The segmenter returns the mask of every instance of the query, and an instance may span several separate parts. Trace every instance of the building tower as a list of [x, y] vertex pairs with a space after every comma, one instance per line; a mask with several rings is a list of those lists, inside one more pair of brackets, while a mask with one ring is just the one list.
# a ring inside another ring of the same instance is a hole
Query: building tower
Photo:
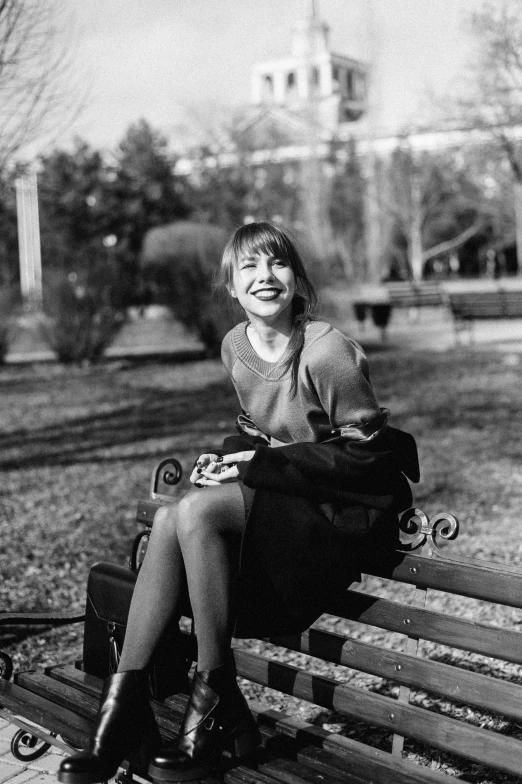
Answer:
[[252, 74], [252, 102], [258, 106], [283, 108], [299, 114], [306, 114], [313, 104], [315, 121], [328, 135], [336, 132], [340, 126], [360, 118], [366, 107], [366, 89], [367, 67], [360, 61], [331, 51], [329, 44], [329, 26], [319, 18], [315, 0], [309, 0], [306, 17], [296, 24], [292, 32], [291, 55], [285, 59], [257, 64]]

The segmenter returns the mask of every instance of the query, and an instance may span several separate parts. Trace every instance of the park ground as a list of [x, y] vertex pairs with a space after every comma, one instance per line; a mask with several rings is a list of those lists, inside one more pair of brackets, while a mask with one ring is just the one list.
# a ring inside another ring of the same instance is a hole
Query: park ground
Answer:
[[[218, 360], [175, 361], [175, 347], [197, 351], [198, 346], [173, 323], [130, 323], [110, 357], [97, 367], [65, 368], [53, 362], [23, 362], [19, 351], [0, 372], [0, 460], [3, 481], [0, 489], [1, 571], [0, 606], [7, 610], [83, 610], [88, 569], [98, 559], [126, 564], [130, 542], [139, 527], [135, 520], [136, 501], [147, 496], [151, 468], [161, 457], [175, 455], [187, 470], [200, 450], [217, 446], [232, 427], [238, 409], [232, 387]], [[416, 435], [423, 477], [414, 490], [415, 505], [430, 515], [448, 510], [461, 519], [460, 538], [450, 544], [452, 552], [522, 566], [522, 419], [520, 397], [522, 386], [522, 322], [478, 323], [473, 344], [456, 345], [451, 321], [443, 311], [394, 314], [385, 343], [370, 323], [362, 333], [340, 307], [334, 314], [338, 324], [368, 349], [372, 378], [380, 403], [392, 410], [392, 423]], [[54, 630], [5, 628], [1, 647], [9, 652], [18, 668], [31, 668], [80, 659], [82, 628], [78, 625]], [[317, 723], [338, 725], [338, 730], [388, 749], [389, 737], [383, 732], [295, 701], [295, 709]], [[407, 747], [408, 755], [477, 783], [509, 781], [444, 755], [430, 757], [426, 749], [413, 743]], [[459, 600], [454, 610], [465, 616], [519, 628], [520, 613], [497, 614], [493, 608]], [[47, 774], [43, 758], [39, 771], [15, 771], [3, 735], [0, 739], [0, 784], [15, 776], [20, 782]], [[495, 669], [498, 676], [522, 683], [521, 669], [477, 658], [464, 666]], [[393, 695], [394, 685], [346, 670], [343, 678]], [[251, 686], [250, 697], [262, 697], [281, 709], [286, 704], [277, 693]], [[139, 361], [135, 356], [139, 329], [146, 356]], [[484, 725], [501, 719], [470, 715], [470, 720]], [[429, 698], [434, 710], [451, 711], [450, 705]], [[434, 653], [456, 662], [459, 653], [439, 650]], [[501, 730], [521, 736], [521, 729], [505, 722]], [[245, 640], [239, 644], [254, 648], [266, 643]], [[174, 490], [178, 495], [187, 488], [187, 478]], [[335, 665], [324, 665], [320, 672], [332, 673]], [[433, 606], [441, 610], [440, 597], [433, 596]], [[367, 637], [385, 634], [368, 628]], [[425, 654], [433, 655], [433, 646], [425, 646]], [[319, 623], [326, 626], [331, 622], [326, 615]]]

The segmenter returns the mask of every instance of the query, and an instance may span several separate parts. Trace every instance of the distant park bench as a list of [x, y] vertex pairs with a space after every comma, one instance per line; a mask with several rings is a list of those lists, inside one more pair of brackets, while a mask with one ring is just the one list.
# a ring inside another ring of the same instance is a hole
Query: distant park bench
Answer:
[[387, 327], [392, 313], [393, 308], [404, 308], [415, 309], [425, 307], [435, 307], [444, 304], [444, 296], [438, 284], [428, 282], [399, 281], [382, 284], [379, 288], [378, 293], [368, 296], [362, 296], [355, 299], [352, 304], [355, 316], [360, 325], [363, 325], [369, 313], [374, 323], [381, 331], [383, 341], [385, 340]]
[[448, 304], [453, 316], [457, 343], [462, 330], [467, 330], [470, 340], [473, 341], [473, 324], [474, 320], [493, 319], [501, 319], [522, 318], [522, 290], [511, 290], [500, 287], [489, 290], [473, 290], [458, 292], [447, 292], [447, 298]]
[[[249, 703], [262, 732], [263, 744], [256, 756], [240, 762], [223, 758], [223, 769], [216, 780], [228, 784], [370, 784], [450, 783], [452, 777], [437, 769], [444, 751], [449, 769], [462, 765], [488, 781], [491, 769], [522, 778], [522, 745], [519, 729], [522, 719], [522, 685], [511, 680], [505, 662], [522, 666], [522, 632], [513, 629], [512, 608], [522, 609], [522, 571], [518, 568], [448, 555], [438, 544], [457, 536], [458, 520], [445, 512], [431, 518], [413, 508], [400, 516], [403, 543], [393, 565], [363, 564], [370, 588], [344, 591], [332, 599], [328, 611], [334, 618], [339, 632], [313, 627], [301, 634], [271, 640], [278, 653], [235, 648], [238, 676], [335, 713], [332, 727], [306, 722], [298, 712], [277, 710], [260, 700]], [[97, 708], [103, 680], [84, 671], [80, 661], [76, 666], [56, 664], [45, 669], [17, 672], [12, 682], [7, 667], [0, 682], [0, 715], [20, 728], [12, 740], [12, 752], [25, 764], [41, 755], [52, 745], [64, 750], [86, 746]], [[164, 485], [177, 483], [181, 473], [178, 461], [165, 459], [154, 468], [150, 498], [138, 504], [137, 519], [143, 526], [132, 548], [131, 565], [135, 570], [142, 560], [156, 509], [173, 499], [162, 495]], [[163, 702], [153, 701], [153, 707], [163, 739], [169, 741], [177, 734], [187, 697], [176, 693]], [[341, 735], [335, 724], [350, 724], [359, 731], [364, 724], [377, 728], [386, 751], [354, 738], [355, 729]], [[433, 760], [429, 768], [403, 756], [404, 738], [423, 744], [409, 755]], [[347, 667], [379, 678], [373, 686], [349, 682]], [[146, 771], [131, 771], [125, 763], [126, 773], [119, 774], [119, 784], [130, 784], [134, 774], [147, 777]], [[386, 642], [382, 633], [368, 635], [368, 626], [395, 633], [395, 643]], [[314, 656], [321, 674], [314, 674], [314, 667], [287, 651]], [[423, 640], [448, 648], [423, 651], [418, 641]], [[184, 636], [187, 652], [193, 658], [193, 640], [188, 632]], [[463, 596], [481, 601], [466, 611]], [[498, 609], [508, 610], [497, 620]], [[492, 657], [474, 663], [476, 657]]]
[[387, 291], [390, 303], [395, 307], [406, 308], [433, 307], [442, 305], [444, 301], [442, 292], [438, 283], [409, 281], [385, 282], [384, 287]]

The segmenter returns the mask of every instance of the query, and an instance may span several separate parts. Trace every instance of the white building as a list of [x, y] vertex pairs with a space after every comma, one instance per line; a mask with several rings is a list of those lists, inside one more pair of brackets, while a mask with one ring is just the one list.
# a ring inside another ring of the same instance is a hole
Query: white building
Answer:
[[256, 64], [252, 76], [252, 103], [257, 107], [286, 109], [293, 113], [301, 114], [313, 121], [328, 134], [334, 133], [344, 124], [359, 119], [366, 109], [367, 66], [360, 61], [331, 51], [329, 44], [329, 26], [319, 19], [315, 1], [310, 0], [306, 17], [295, 25], [292, 33], [290, 56], [284, 59]]

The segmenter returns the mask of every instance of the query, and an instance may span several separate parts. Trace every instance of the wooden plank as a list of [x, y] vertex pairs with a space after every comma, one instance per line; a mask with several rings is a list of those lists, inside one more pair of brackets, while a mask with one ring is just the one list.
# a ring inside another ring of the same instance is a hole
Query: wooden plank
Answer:
[[17, 715], [23, 716], [26, 720], [31, 721], [50, 731], [65, 737], [78, 747], [85, 748], [88, 743], [92, 723], [87, 719], [52, 702], [38, 695], [28, 692], [23, 688], [7, 681], [0, 680], [0, 704]]
[[[335, 780], [354, 782], [368, 782], [368, 778], [362, 778], [354, 775], [353, 769], [348, 761], [342, 761], [337, 757], [315, 748], [301, 750], [297, 755], [297, 760], [314, 769], [322, 776], [335, 778]], [[372, 776], [370, 780], [372, 784], [377, 784], [378, 779]], [[424, 781], [423, 777], [415, 776], [415, 782]], [[389, 784], [390, 778], [389, 776], [382, 781]], [[351, 777], [347, 779], [347, 771], [350, 771]], [[400, 781], [403, 782], [404, 778], [401, 777]]]
[[[90, 696], [95, 708], [93, 716], [97, 711], [103, 680], [87, 674], [71, 666], [52, 667], [43, 675], [32, 673], [23, 678], [24, 688], [48, 695], [52, 695], [51, 699], [62, 700], [71, 700], [71, 705], [80, 705], [83, 700]], [[158, 702], [151, 700], [151, 704], [162, 735], [167, 741], [173, 738], [178, 734], [183, 714], [182, 708], [172, 711], [173, 705], [168, 707]]]
[[317, 749], [311, 749], [311, 758], [314, 764], [309, 766], [305, 752], [298, 753], [296, 761], [286, 758], [278, 758], [258, 765], [258, 770], [263, 773], [271, 775], [275, 779], [286, 784], [336, 784], [340, 781], [350, 784], [364, 784], [365, 780], [353, 775], [349, 768], [340, 764], [339, 758], [334, 758], [330, 755]]
[[417, 784], [422, 781], [431, 784], [447, 784], [447, 775], [416, 765], [402, 759], [392, 757], [389, 753], [347, 737], [326, 730], [322, 727], [310, 724], [301, 718], [278, 711], [258, 702], [250, 702], [249, 706], [256, 717], [260, 728], [267, 726], [295, 740], [305, 749], [309, 749], [313, 746], [324, 749], [341, 758], [343, 764], [356, 774], [366, 779], [370, 779], [376, 784]]
[[276, 784], [277, 780], [270, 775], [242, 766], [238, 766], [231, 769], [225, 773], [223, 778], [224, 784]]
[[16, 682], [20, 687], [33, 694], [37, 694], [60, 706], [72, 711], [76, 714], [89, 720], [93, 721], [97, 714], [99, 703], [99, 698], [85, 694], [70, 686], [50, 678], [40, 671], [23, 672], [18, 675]]
[[343, 596], [328, 603], [326, 612], [348, 619], [427, 640], [515, 663], [522, 664], [522, 633], [449, 616], [442, 613], [417, 608], [362, 593], [347, 591]]
[[395, 700], [348, 685], [340, 685], [332, 679], [303, 672], [295, 667], [242, 651], [236, 650], [235, 655], [239, 675], [260, 684], [308, 701], [323, 707], [354, 716], [367, 722], [421, 741], [440, 749], [463, 756], [474, 761], [517, 776], [522, 776], [522, 742], [513, 738], [509, 738], [427, 710], [409, 705], [401, 705]]
[[446, 664], [383, 648], [315, 628], [311, 628], [300, 635], [283, 638], [271, 638], [271, 642], [296, 651], [413, 687], [443, 696], [453, 701], [470, 705], [522, 721], [522, 686]]
[[492, 602], [522, 609], [522, 569], [518, 567], [506, 566], [476, 559], [471, 563], [459, 561], [457, 569], [455, 562], [449, 559], [429, 558], [412, 554], [405, 554], [399, 564], [390, 571], [382, 567], [373, 569], [365, 568], [365, 573], [407, 583]]

